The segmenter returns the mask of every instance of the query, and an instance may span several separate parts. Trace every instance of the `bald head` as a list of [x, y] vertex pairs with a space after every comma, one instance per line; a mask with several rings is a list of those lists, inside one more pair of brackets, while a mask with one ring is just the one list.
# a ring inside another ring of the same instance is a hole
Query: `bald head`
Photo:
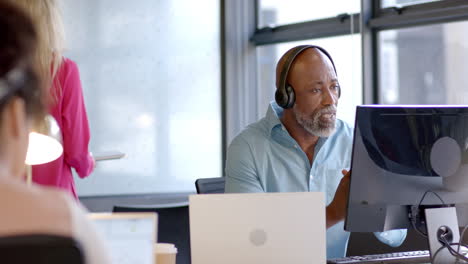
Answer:
[[[304, 50], [297, 55], [290, 64], [286, 78], [286, 82], [287, 84], [291, 72], [296, 64], [303, 63], [304, 58], [308, 59], [326, 61], [332, 66], [333, 70], [336, 74], [336, 71], [332, 61], [330, 60], [329, 55], [324, 53], [324, 52], [317, 48], [312, 47]], [[281, 77], [282, 72], [287, 69], [284, 69], [286, 63], [291, 60], [291, 57], [294, 56], [301, 47], [302, 46], [297, 46], [288, 50], [280, 59], [277, 64], [276, 69], [276, 88], [278, 89], [280, 85]]]

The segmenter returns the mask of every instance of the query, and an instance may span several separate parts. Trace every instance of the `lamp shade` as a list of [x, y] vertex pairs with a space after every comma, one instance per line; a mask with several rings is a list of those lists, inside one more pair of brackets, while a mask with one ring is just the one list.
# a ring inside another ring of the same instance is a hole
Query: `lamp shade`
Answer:
[[28, 165], [36, 165], [50, 162], [56, 159], [61, 155], [63, 151], [62, 140], [60, 129], [55, 119], [51, 115], [47, 115], [44, 120], [44, 121], [39, 124], [30, 132], [29, 137], [29, 143], [25, 163]]

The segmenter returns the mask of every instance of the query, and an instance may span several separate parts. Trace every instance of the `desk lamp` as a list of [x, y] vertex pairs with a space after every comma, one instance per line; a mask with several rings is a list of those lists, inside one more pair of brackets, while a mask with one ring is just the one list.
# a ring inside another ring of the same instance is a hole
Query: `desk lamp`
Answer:
[[32, 181], [32, 170], [31, 165], [35, 165], [47, 163], [52, 161], [58, 158], [62, 154], [63, 150], [62, 143], [62, 139], [60, 129], [55, 119], [50, 115], [46, 115], [43, 121], [39, 124], [30, 132], [29, 137], [29, 143], [25, 162], [27, 166], [27, 184], [30, 185]]

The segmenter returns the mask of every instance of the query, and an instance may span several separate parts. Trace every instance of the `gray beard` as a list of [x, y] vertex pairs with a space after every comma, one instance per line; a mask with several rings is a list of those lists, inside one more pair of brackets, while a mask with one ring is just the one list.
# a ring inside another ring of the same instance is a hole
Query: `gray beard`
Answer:
[[336, 111], [336, 106], [331, 105], [321, 109], [309, 116], [301, 112], [294, 106], [293, 111], [298, 124], [302, 126], [306, 131], [315, 136], [320, 137], [328, 137], [332, 135], [335, 131], [336, 127], [336, 119], [332, 122], [320, 122], [320, 118], [324, 112], [325, 113], [332, 111]]

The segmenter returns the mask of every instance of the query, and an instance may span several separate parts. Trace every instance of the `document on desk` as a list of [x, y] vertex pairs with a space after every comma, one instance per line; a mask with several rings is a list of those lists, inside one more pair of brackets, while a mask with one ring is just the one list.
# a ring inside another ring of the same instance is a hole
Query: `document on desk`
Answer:
[[106, 152], [102, 152], [92, 153], [93, 157], [94, 157], [95, 161], [102, 161], [120, 159], [126, 157], [126, 154], [118, 151], [108, 151]]
[[111, 252], [112, 263], [117, 264], [154, 264], [154, 249], [156, 234], [156, 215], [151, 213], [137, 213], [133, 214], [125, 213], [109, 213], [99, 214], [89, 214], [98, 230], [102, 235], [107, 245]]

